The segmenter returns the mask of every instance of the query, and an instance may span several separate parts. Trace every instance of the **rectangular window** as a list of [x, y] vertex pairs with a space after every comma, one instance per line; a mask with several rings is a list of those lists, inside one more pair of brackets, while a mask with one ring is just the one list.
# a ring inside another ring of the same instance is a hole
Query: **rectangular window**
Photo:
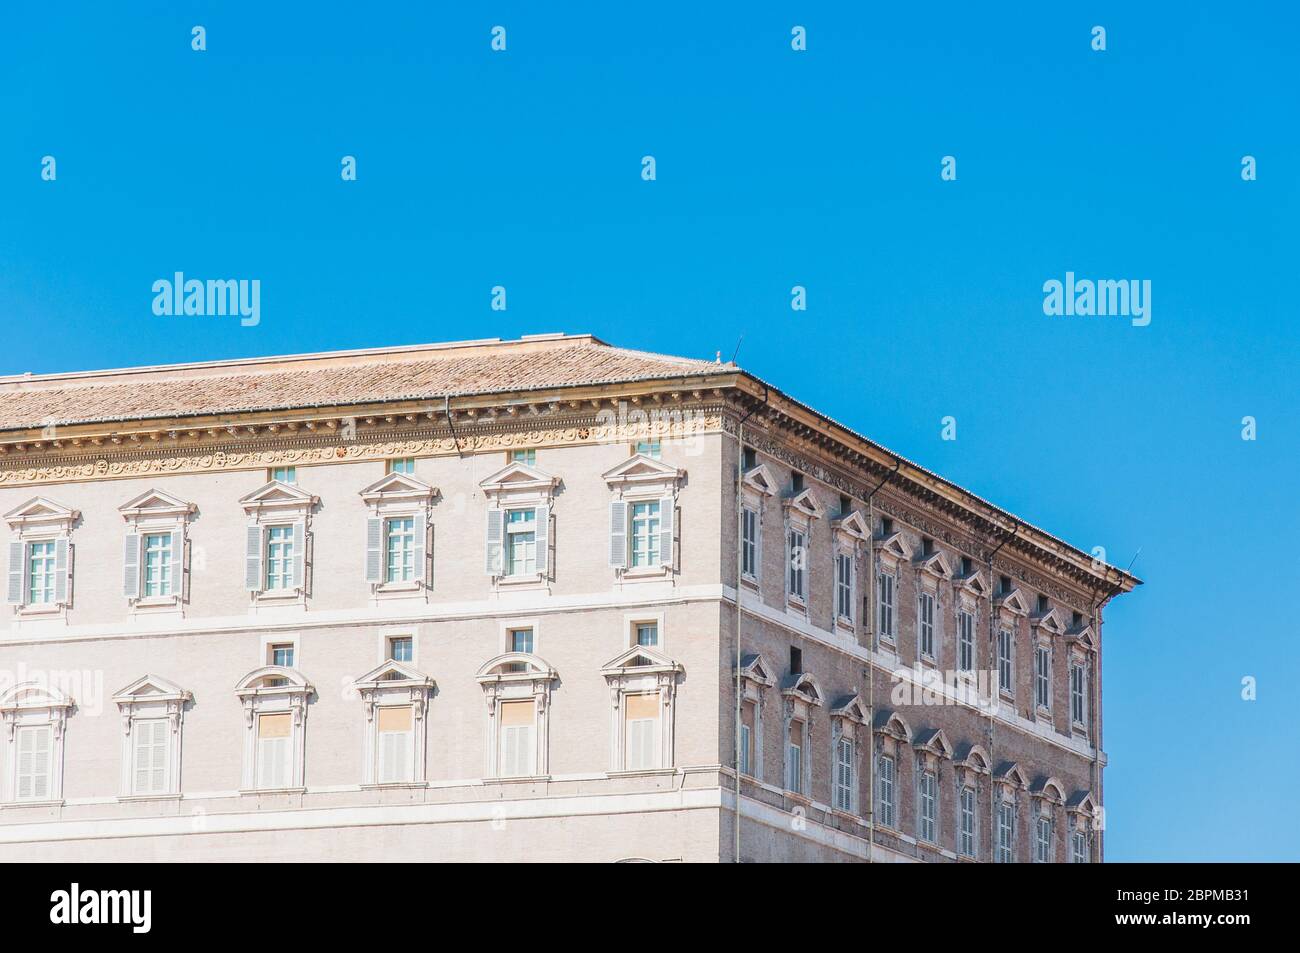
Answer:
[[920, 839], [930, 843], [935, 843], [937, 838], [936, 830], [937, 806], [937, 780], [934, 772], [926, 771], [921, 773], [920, 784], [920, 823], [918, 832]]
[[1089, 846], [1087, 837], [1085, 832], [1081, 831], [1074, 831], [1071, 838], [1072, 850], [1072, 863], [1089, 863]]
[[802, 751], [804, 734], [804, 724], [798, 721], [792, 721], [789, 727], [787, 745], [787, 768], [786, 789], [795, 793], [801, 793], [803, 776]]
[[1071, 665], [1071, 715], [1073, 723], [1080, 726], [1086, 725], [1086, 671], [1083, 665]]
[[510, 652], [532, 654], [534, 650], [534, 637], [532, 628], [521, 628], [509, 630]]
[[133, 745], [133, 794], [137, 795], [166, 793], [166, 771], [168, 719], [147, 719], [132, 721]]
[[415, 467], [415, 459], [409, 457], [390, 459], [387, 462], [387, 472], [413, 475]]
[[633, 503], [630, 508], [631, 520], [631, 534], [630, 543], [632, 568], [660, 565], [660, 504], [657, 500]]
[[878, 616], [879, 634], [882, 638], [892, 641], [895, 635], [894, 622], [894, 609], [895, 577], [891, 574], [882, 571], [878, 576]]
[[742, 773], [747, 775], [754, 776], [754, 735], [755, 707], [753, 702], [744, 702], [742, 706], [741, 719], [741, 747], [740, 752]]
[[1010, 696], [1014, 696], [1013, 667], [1012, 657], [1013, 647], [1012, 634], [1009, 630], [1003, 629], [998, 632], [998, 683], [1000, 692]]
[[165, 597], [172, 594], [172, 533], [162, 533], [160, 534], [149, 534], [144, 537], [144, 597]]
[[853, 617], [853, 556], [841, 553], [836, 555], [836, 595], [837, 615], [841, 618], [851, 621]]
[[960, 853], [965, 856], [976, 857], [976, 844], [975, 840], [976, 822], [976, 800], [975, 791], [970, 787], [963, 787], [960, 794], [961, 827], [960, 832]]
[[892, 757], [882, 755], [879, 760], [878, 769], [878, 806], [877, 810], [879, 823], [883, 826], [891, 828], [895, 827], [896, 814], [895, 809], [895, 762]]
[[806, 539], [804, 533], [793, 529], [789, 536], [789, 593], [793, 596], [801, 599], [805, 598], [805, 585]]
[[258, 721], [256, 786], [260, 789], [284, 788], [289, 785], [291, 776], [290, 761], [292, 754], [292, 716], [289, 712], [261, 714]]
[[657, 622], [635, 623], [636, 640], [636, 644], [640, 646], [653, 648], [658, 646], [658, 627]]
[[268, 472], [269, 480], [276, 481], [287, 484], [296, 484], [296, 466], [271, 467]]
[[920, 650], [922, 655], [929, 658], [935, 658], [935, 597], [933, 593], [920, 593], [919, 602]]
[[758, 514], [756, 510], [745, 507], [742, 511], [742, 543], [741, 547], [742, 563], [742, 573], [752, 578], [757, 576]]
[[646, 456], [656, 460], [661, 458], [661, 441], [657, 440], [645, 440], [643, 441], [637, 441], [635, 449], [637, 454]]
[[389, 583], [397, 583], [410, 581], [415, 578], [414, 553], [415, 549], [414, 517], [389, 518], [385, 523], [386, 545], [386, 560], [385, 581]]
[[1050, 650], [1044, 646], [1037, 646], [1035, 650], [1035, 701], [1038, 708], [1048, 709], [1050, 705]]
[[506, 552], [506, 568], [508, 576], [530, 575], [537, 572], [536, 551], [536, 510], [532, 508], [511, 510], [507, 511], [506, 530], [507, 537]]
[[510, 458], [511, 462], [515, 462], [522, 463], [528, 466], [536, 466], [536, 449], [530, 448], [528, 449], [515, 449], [510, 452]]
[[973, 671], [974, 667], [975, 647], [975, 618], [973, 614], [963, 610], [958, 614], [959, 630], [959, 649], [958, 660], [959, 670], [965, 672]]
[[854, 779], [853, 762], [854, 745], [851, 739], [841, 738], [837, 741], [836, 752], [835, 797], [835, 808], [845, 812], [851, 812], [853, 808], [853, 783]]
[[996, 861], [1002, 863], [1010, 863], [1012, 859], [1012, 848], [1015, 824], [1015, 807], [1013, 803], [1001, 802], [998, 808], [998, 836]]
[[55, 541], [38, 541], [28, 544], [28, 605], [49, 605], [54, 603], [55, 581]]
[[290, 668], [294, 666], [294, 645], [290, 643], [283, 644], [274, 644], [269, 647], [269, 660], [271, 665], [282, 667], [288, 667]]
[[389, 658], [394, 661], [409, 662], [413, 661], [413, 639], [410, 637], [394, 637], [389, 640]]
[[1052, 833], [1052, 823], [1050, 818], [1039, 816], [1036, 821], [1035, 856], [1035, 863], [1051, 863]]
[[500, 707], [501, 750], [500, 755], [500, 777], [527, 777], [535, 774], [535, 702], [530, 699], [523, 701], [503, 701]]
[[378, 764], [377, 778], [379, 783], [404, 783], [413, 780], [413, 713], [411, 705], [379, 708], [377, 730]]
[[630, 770], [645, 770], [659, 767], [657, 752], [658, 748], [659, 698], [658, 694], [632, 694], [624, 696], [625, 716], [625, 769]]
[[52, 769], [52, 727], [48, 725], [18, 727], [16, 734], [17, 762], [15, 797], [19, 800], [45, 800], [51, 797], [50, 789]]
[[295, 585], [294, 572], [294, 549], [295, 543], [292, 525], [269, 526], [266, 531], [266, 591], [280, 591], [293, 589]]

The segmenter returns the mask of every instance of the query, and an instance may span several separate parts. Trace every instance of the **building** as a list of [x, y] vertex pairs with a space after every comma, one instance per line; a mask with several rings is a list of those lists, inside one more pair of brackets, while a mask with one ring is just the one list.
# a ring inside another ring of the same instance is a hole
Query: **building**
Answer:
[[1100, 650], [1104, 604], [1139, 581], [859, 436], [732, 365], [617, 349], [589, 336], [542, 335], [521, 339], [0, 379], [0, 507], [7, 536], [7, 607], [0, 615], [0, 858], [8, 860], [682, 860], [863, 860], [1099, 861], [1103, 856]]

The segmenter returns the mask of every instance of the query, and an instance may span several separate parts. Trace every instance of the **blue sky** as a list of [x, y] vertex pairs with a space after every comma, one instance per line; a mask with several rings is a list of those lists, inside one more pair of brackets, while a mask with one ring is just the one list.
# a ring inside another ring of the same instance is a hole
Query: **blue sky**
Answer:
[[[1108, 860], [1300, 858], [1292, 794], [1296, 788], [1297, 581], [1288, 550], [1300, 527], [1290, 488], [1300, 456], [1295, 404], [1296, 120], [1295, 14], [1195, 3], [1135, 10], [1132, 4], [828, 4], [315, 4], [291, 14], [265, 2], [6, 5], [0, 17], [0, 373], [39, 372], [560, 331], [591, 332], [617, 344], [695, 356], [739, 353], [740, 364], [810, 404], [1085, 549], [1099, 544], [1148, 583], [1109, 608], [1105, 638]], [[1042, 284], [1069, 271], [1083, 277], [1152, 281], [1152, 324], [1138, 329], [1122, 318], [1044, 316]], [[192, 277], [260, 279], [262, 321], [153, 315], [151, 283], [178, 270]], [[508, 311], [489, 310], [491, 286], [507, 287]], [[790, 288], [807, 287], [808, 312], [790, 311]], [[357, 157], [358, 181], [341, 181], [341, 156]], [[489, 30], [505, 25], [508, 51], [491, 52]], [[1242, 676], [1258, 678], [1258, 701], [1240, 700]], [[789, 49], [793, 25], [807, 27], [808, 51]], [[658, 181], [640, 179], [641, 156], [656, 157]], [[1258, 181], [1241, 180], [1242, 156], [1257, 157]], [[207, 51], [190, 50], [193, 25], [207, 27]], [[1092, 26], [1107, 28], [1107, 51], [1090, 50]], [[957, 180], [940, 181], [942, 156], [957, 158]], [[943, 416], [957, 418], [958, 440], [939, 439]], [[1241, 440], [1243, 416], [1258, 418], [1258, 440]], [[41, 181], [44, 155], [56, 157], [57, 180]]]

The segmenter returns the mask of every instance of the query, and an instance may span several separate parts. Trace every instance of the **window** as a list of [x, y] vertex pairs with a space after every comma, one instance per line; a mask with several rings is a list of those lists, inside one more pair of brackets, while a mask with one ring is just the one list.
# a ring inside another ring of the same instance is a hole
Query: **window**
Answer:
[[132, 793], [137, 795], [166, 793], [168, 789], [166, 775], [168, 755], [167, 742], [168, 721], [164, 719], [132, 720], [133, 748], [133, 772]]
[[413, 638], [406, 636], [389, 638], [388, 643], [389, 650], [388, 655], [389, 659], [397, 661], [408, 662], [413, 661]]
[[892, 641], [895, 634], [894, 622], [895, 618], [894, 611], [895, 578], [891, 573], [881, 572], [878, 576], [878, 598], [879, 632], [881, 637]]
[[268, 472], [268, 479], [270, 480], [292, 485], [296, 483], [296, 466], [271, 467]]
[[630, 508], [631, 522], [631, 567], [636, 568], [660, 565], [660, 502], [656, 500], [632, 503]]
[[1082, 726], [1086, 725], [1086, 668], [1080, 664], [1073, 664], [1071, 668], [1070, 676], [1071, 694], [1071, 712], [1072, 722], [1076, 725]]
[[536, 466], [536, 449], [530, 448], [528, 449], [515, 449], [510, 452], [510, 461], [524, 464], [528, 466]]
[[792, 721], [789, 726], [787, 745], [787, 758], [786, 789], [795, 793], [802, 793], [804, 724], [798, 721]]
[[1040, 816], [1036, 819], [1035, 844], [1035, 863], [1049, 863], [1052, 859], [1052, 820], [1045, 816]]
[[295, 588], [294, 567], [294, 550], [295, 544], [293, 526], [289, 525], [267, 526], [266, 533], [266, 560], [267, 568], [265, 590], [270, 591], [281, 591]]
[[1076, 830], [1072, 832], [1071, 841], [1071, 859], [1073, 863], [1089, 863], [1089, 845], [1087, 836], [1085, 831]]
[[32, 605], [49, 605], [55, 602], [55, 541], [34, 541], [28, 545], [28, 595], [27, 604]]
[[292, 714], [288, 712], [260, 714], [258, 718], [256, 787], [260, 789], [284, 788], [290, 785], [292, 748]]
[[756, 579], [757, 573], [758, 551], [758, 511], [747, 507], [742, 509], [742, 539], [741, 544], [742, 574]]
[[647, 694], [627, 694], [624, 699], [625, 719], [625, 770], [643, 770], [657, 768], [659, 764], [656, 753], [658, 748], [657, 737], [659, 721], [659, 695]]
[[17, 730], [17, 766], [15, 796], [17, 800], [45, 800], [51, 797], [52, 752], [52, 726], [48, 725], [23, 726]]
[[920, 650], [923, 657], [935, 658], [935, 595], [924, 591], [919, 597]]
[[850, 813], [853, 809], [854, 765], [854, 742], [847, 738], [839, 738], [836, 748], [835, 807], [839, 810]]
[[960, 794], [960, 804], [961, 820], [959, 849], [962, 855], [970, 857], [976, 857], [976, 798], [974, 789], [968, 786], [962, 788]]
[[960, 568], [961, 576], [967, 577], [973, 574], [973, 560], [967, 556], [962, 556], [960, 560]]
[[395, 473], [413, 475], [415, 468], [415, 459], [409, 457], [401, 458], [389, 459], [386, 464], [386, 473]]
[[534, 650], [534, 634], [532, 628], [509, 629], [510, 652], [532, 654]]
[[937, 805], [937, 780], [933, 771], [922, 771], [920, 779], [920, 799], [919, 810], [920, 822], [918, 834], [921, 840], [931, 843], [935, 843], [937, 838], [936, 829]]
[[754, 776], [754, 755], [755, 721], [756, 705], [751, 701], [742, 702], [740, 733], [741, 732], [740, 744], [741, 772], [747, 775]]
[[974, 671], [975, 644], [974, 626], [975, 620], [973, 613], [963, 610], [958, 615], [959, 644], [958, 663], [959, 670], [965, 672]]
[[386, 558], [385, 581], [389, 583], [408, 582], [415, 578], [415, 522], [413, 517], [400, 517], [386, 520]]
[[789, 537], [789, 591], [790, 595], [799, 599], [805, 598], [805, 587], [806, 538], [804, 533], [797, 530], [791, 530]]
[[896, 814], [895, 809], [895, 762], [893, 757], [882, 755], [879, 759], [877, 780], [878, 794], [878, 806], [877, 811], [879, 823], [883, 826], [891, 828], [895, 827]]
[[269, 662], [274, 666], [290, 668], [294, 667], [294, 645], [290, 642], [280, 644], [273, 644], [268, 647]]
[[536, 748], [535, 737], [535, 703], [531, 698], [526, 700], [504, 701], [500, 704], [500, 741], [501, 747], [499, 776], [527, 777], [535, 774], [534, 759]]
[[657, 622], [635, 623], [636, 637], [636, 644], [640, 646], [649, 647], [657, 647], [659, 639]]
[[1050, 708], [1050, 651], [1048, 647], [1039, 645], [1035, 650], [1035, 700], [1037, 707], [1045, 709]]
[[1003, 629], [998, 632], [998, 683], [1000, 692], [1009, 696], [1014, 695], [1013, 669], [1012, 653], [1013, 649], [1013, 643], [1012, 634], [1009, 630]]
[[144, 538], [143, 558], [144, 568], [144, 594], [146, 598], [168, 596], [172, 594], [172, 533], [167, 533], [147, 534]]
[[377, 775], [378, 783], [407, 783], [412, 781], [414, 732], [412, 706], [382, 706], [377, 710], [378, 722], [378, 766]]
[[1015, 824], [1015, 804], [1003, 801], [999, 804], [997, 816], [998, 820], [997, 862], [1009, 864], [1012, 860], [1012, 848]]
[[1010, 577], [1005, 575], [999, 575], [999, 581], [998, 594], [1002, 595], [1010, 593], [1012, 590], [1012, 582]]
[[837, 614], [840, 618], [852, 621], [853, 615], [853, 557], [849, 554], [841, 553], [836, 555], [836, 596]]
[[803, 473], [793, 472], [791, 478], [792, 494], [797, 495], [803, 491], [805, 486]]
[[661, 458], [661, 440], [650, 440], [638, 441], [635, 446], [635, 450], [636, 454], [643, 455], [657, 460]]
[[894, 531], [894, 524], [892, 519], [887, 517], [882, 517], [880, 523], [882, 536], [887, 537], [892, 535]]
[[506, 565], [507, 575], [516, 576], [533, 574], [537, 572], [536, 536], [536, 510], [532, 508], [508, 510], [506, 522]]
[[802, 652], [800, 648], [791, 645], [789, 653], [789, 658], [790, 674], [795, 675], [803, 674], [802, 656]]

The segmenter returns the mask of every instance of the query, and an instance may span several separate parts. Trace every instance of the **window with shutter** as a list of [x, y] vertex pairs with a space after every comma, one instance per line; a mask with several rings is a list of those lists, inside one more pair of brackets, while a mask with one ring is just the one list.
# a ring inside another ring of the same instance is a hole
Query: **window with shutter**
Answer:
[[24, 602], [24, 581], [25, 571], [24, 544], [20, 541], [14, 540], [9, 543], [9, 551], [7, 584], [7, 604], [20, 605]]
[[535, 736], [535, 701], [530, 700], [501, 702], [499, 715], [500, 719], [501, 750], [499, 776], [530, 776], [534, 774]]
[[505, 512], [501, 510], [489, 510], [487, 514], [486, 549], [486, 574], [493, 576], [501, 576], [504, 571], [504, 528]]
[[134, 720], [132, 726], [135, 753], [133, 794], [166, 793], [167, 719]]
[[379, 783], [400, 783], [412, 781], [413, 775], [413, 714], [411, 706], [380, 707], [378, 711], [378, 755], [379, 761], [377, 775]]
[[630, 770], [643, 770], [659, 767], [656, 753], [657, 732], [659, 717], [659, 697], [654, 694], [633, 694], [625, 696], [625, 769]]
[[290, 761], [292, 754], [292, 715], [286, 712], [260, 715], [258, 721], [258, 734], [257, 787], [267, 789], [288, 787], [291, 778]]
[[17, 741], [18, 761], [16, 783], [16, 798], [20, 800], [42, 800], [50, 797], [51, 752], [52, 730], [50, 725], [24, 726], [17, 730]]

